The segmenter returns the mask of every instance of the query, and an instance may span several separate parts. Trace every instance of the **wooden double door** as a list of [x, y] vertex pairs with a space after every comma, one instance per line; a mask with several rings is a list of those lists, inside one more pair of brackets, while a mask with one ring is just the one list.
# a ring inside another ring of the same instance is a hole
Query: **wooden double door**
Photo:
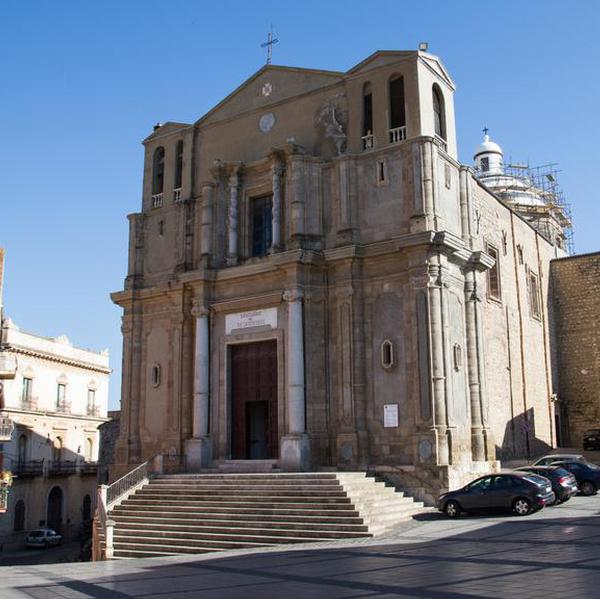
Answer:
[[277, 391], [277, 340], [264, 341], [230, 346], [232, 402], [232, 433], [231, 438], [233, 459], [277, 459], [279, 450]]

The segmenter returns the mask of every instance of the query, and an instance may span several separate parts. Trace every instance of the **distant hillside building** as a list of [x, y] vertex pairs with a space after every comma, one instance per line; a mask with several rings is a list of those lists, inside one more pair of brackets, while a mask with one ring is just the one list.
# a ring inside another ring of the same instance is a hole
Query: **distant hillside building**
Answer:
[[74, 347], [66, 337], [47, 338], [25, 332], [8, 319], [2, 318], [0, 324], [0, 416], [11, 422], [11, 434], [0, 446], [4, 469], [11, 472], [14, 479], [9, 491], [7, 511], [0, 519], [0, 544], [22, 546], [25, 532], [42, 525], [54, 528], [68, 537], [77, 533], [81, 524], [92, 517], [95, 506], [99, 436], [98, 427], [105, 421], [108, 397], [109, 360], [108, 352], [95, 352]]
[[556, 391], [549, 338], [548, 287], [550, 259], [565, 255], [562, 211], [547, 214], [553, 234], [530, 222], [515, 201], [497, 194], [468, 166], [458, 163], [453, 97], [455, 85], [438, 57], [422, 51], [377, 52], [345, 73], [266, 65], [194, 124], [170, 122], [160, 126], [146, 139], [142, 210], [130, 216], [129, 266], [124, 290], [111, 296], [123, 309], [124, 360], [121, 425], [113, 476], [160, 452], [185, 454], [190, 472], [229, 460], [270, 460], [284, 470], [378, 468], [398, 477], [406, 487], [430, 493], [465, 482], [473, 474], [494, 467], [496, 459], [540, 451], [557, 443], [552, 397]]

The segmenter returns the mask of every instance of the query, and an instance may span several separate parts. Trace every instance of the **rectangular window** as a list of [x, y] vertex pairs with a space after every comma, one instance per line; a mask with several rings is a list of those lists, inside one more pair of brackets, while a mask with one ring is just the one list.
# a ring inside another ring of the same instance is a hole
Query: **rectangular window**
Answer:
[[378, 184], [382, 184], [386, 183], [386, 167], [385, 160], [378, 160], [377, 163], [377, 178]]
[[250, 200], [251, 256], [263, 256], [267, 254], [272, 244], [272, 196], [265, 196]]
[[93, 389], [88, 389], [87, 401], [87, 405], [88, 409], [92, 409], [95, 405], [95, 390]]
[[59, 407], [64, 403], [66, 396], [66, 385], [64, 384], [58, 384], [57, 389], [57, 407]]
[[541, 318], [541, 307], [539, 287], [538, 277], [535, 273], [530, 271], [528, 276], [529, 278], [529, 294], [531, 314], [534, 318]]
[[481, 159], [481, 170], [485, 172], [485, 171], [489, 171], [489, 157], [484, 157], [482, 158]]
[[488, 295], [493, 298], [500, 300], [501, 296], [500, 270], [499, 263], [499, 251], [494, 247], [487, 244], [486, 249], [487, 253], [495, 260], [495, 265], [488, 270]]
[[22, 399], [25, 403], [31, 400], [32, 388], [33, 379], [24, 377], [23, 379], [22, 392]]

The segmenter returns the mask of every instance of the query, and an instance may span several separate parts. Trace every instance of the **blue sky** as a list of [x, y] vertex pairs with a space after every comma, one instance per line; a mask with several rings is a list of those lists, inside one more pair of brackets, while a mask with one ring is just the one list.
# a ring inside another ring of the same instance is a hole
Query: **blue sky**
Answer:
[[594, 186], [599, 162], [600, 52], [600, 3], [595, 1], [561, 2], [390, 1], [300, 2], [235, 1], [211, 2], [137, 0], [100, 2], [3, 0], [0, 24], [0, 104], [3, 134], [0, 149], [1, 201], [0, 244], [6, 248], [5, 303], [7, 314], [25, 329], [50, 337], [64, 332], [78, 345], [95, 349], [110, 348], [113, 371], [111, 406], [119, 405], [121, 351], [120, 310], [110, 302], [109, 293], [122, 287], [127, 261], [127, 214], [141, 209], [142, 141], [157, 120], [193, 122], [265, 63], [265, 52], [260, 47], [272, 22], [279, 41], [274, 50], [274, 64], [345, 71], [377, 49], [415, 49], [420, 41], [427, 41], [431, 52], [440, 56], [457, 84], [456, 109], [460, 159], [468, 164], [485, 125], [511, 158], [532, 163], [559, 162], [561, 184], [572, 206], [577, 253], [597, 251], [598, 195]]

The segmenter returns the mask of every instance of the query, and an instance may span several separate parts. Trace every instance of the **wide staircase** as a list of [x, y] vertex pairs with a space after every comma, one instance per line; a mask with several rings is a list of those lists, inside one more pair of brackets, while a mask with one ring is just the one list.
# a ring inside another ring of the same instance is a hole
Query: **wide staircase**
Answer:
[[158, 475], [110, 511], [109, 518], [115, 522], [113, 545], [115, 558], [144, 557], [203, 553], [233, 549], [369, 537], [384, 533], [400, 522], [427, 508], [385, 484], [367, 476], [363, 473], [243, 474], [202, 474]]

